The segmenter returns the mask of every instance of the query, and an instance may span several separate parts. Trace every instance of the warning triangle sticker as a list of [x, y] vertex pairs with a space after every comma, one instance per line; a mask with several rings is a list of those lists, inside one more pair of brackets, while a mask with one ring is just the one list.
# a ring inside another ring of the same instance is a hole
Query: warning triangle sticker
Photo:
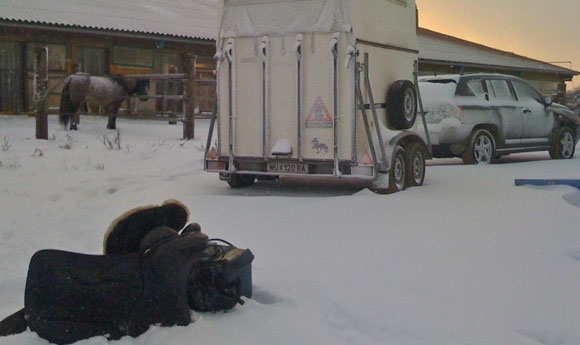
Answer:
[[361, 158], [359, 160], [359, 165], [373, 165], [373, 161], [368, 152], [369, 151], [365, 151]]
[[322, 100], [321, 96], [318, 96], [310, 110], [305, 122], [307, 128], [331, 128], [333, 124], [333, 120], [326, 106]]

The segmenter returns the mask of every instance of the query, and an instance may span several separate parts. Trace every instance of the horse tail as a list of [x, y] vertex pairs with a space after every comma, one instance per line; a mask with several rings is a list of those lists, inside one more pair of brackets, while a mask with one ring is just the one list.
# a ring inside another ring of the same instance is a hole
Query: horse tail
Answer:
[[65, 79], [63, 88], [61, 92], [61, 98], [59, 110], [59, 122], [62, 127], [66, 128], [70, 121], [71, 117], [76, 111], [72, 103], [70, 95], [70, 84], [71, 80], [70, 76]]

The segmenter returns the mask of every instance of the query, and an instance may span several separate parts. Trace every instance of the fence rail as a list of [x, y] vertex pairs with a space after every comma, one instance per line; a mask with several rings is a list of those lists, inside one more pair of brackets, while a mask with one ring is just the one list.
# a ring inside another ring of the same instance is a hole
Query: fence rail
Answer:
[[[196, 87], [201, 85], [209, 86], [215, 90], [215, 80], [201, 79], [196, 79], [191, 83], [187, 74], [141, 74], [139, 75], [125, 75], [126, 78], [148, 79], [151, 83], [150, 89], [155, 93], [148, 95], [148, 100], [143, 103], [136, 100], [140, 96], [128, 96], [126, 102], [127, 106], [120, 109], [117, 115], [123, 117], [139, 118], [161, 120], [166, 120], [171, 124], [175, 124], [179, 121], [182, 121], [184, 138], [193, 139], [193, 122], [195, 118], [207, 118], [211, 116], [211, 111], [200, 109], [199, 102], [206, 102], [210, 105], [215, 102], [215, 96], [195, 96]], [[37, 129], [36, 138], [41, 139], [48, 139], [47, 122], [47, 115], [59, 114], [59, 107], [43, 107], [36, 112], [36, 125]], [[91, 112], [91, 105], [87, 104], [87, 112], [81, 112], [80, 115], [101, 116], [107, 116], [110, 114], [102, 113], [102, 109]]]

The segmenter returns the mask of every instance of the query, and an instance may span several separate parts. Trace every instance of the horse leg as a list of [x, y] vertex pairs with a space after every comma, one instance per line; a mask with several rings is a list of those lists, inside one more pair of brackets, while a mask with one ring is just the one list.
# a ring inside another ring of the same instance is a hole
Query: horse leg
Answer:
[[116, 120], [117, 116], [115, 115], [110, 115], [108, 118], [107, 130], [108, 129], [117, 129], [116, 126]]
[[70, 125], [69, 129], [72, 129], [71, 116], [76, 112], [77, 108], [71, 96], [69, 88], [71, 80], [67, 78], [61, 92], [61, 97], [59, 111], [59, 121], [62, 127], [66, 129], [67, 125], [71, 124]]
[[74, 130], [76, 130], [79, 128], [77, 127], [80, 123], [80, 114], [76, 113], [75, 114], [73, 117], [73, 121], [72, 119], [71, 125], [75, 124], [74, 125]]
[[116, 125], [117, 113], [121, 106], [123, 101], [119, 101], [117, 102], [113, 102], [108, 108], [110, 114], [111, 114], [108, 118], [107, 130], [108, 129], [117, 129]]

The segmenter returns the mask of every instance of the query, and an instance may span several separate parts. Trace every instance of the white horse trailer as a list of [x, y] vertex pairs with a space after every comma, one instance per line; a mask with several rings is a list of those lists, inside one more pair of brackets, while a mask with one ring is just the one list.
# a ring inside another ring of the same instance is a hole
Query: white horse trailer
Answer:
[[375, 192], [387, 193], [422, 184], [425, 176], [425, 159], [431, 158], [425, 130], [418, 131], [416, 120], [418, 112], [417, 64], [416, 7], [413, 0], [223, 0], [219, 4], [220, 33], [217, 42], [217, 111], [211, 124], [205, 158], [205, 171], [216, 172], [234, 188], [248, 186], [256, 180], [266, 180], [285, 175], [330, 178], [345, 178], [367, 179]]

